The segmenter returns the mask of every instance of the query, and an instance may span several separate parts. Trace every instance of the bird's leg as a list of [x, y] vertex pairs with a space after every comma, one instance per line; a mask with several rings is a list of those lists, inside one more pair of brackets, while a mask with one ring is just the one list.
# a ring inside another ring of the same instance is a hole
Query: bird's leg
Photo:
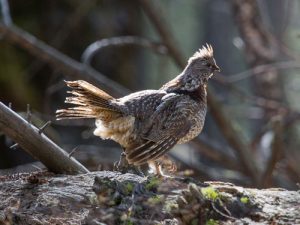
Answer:
[[171, 158], [166, 155], [164, 155], [157, 160], [161, 166], [161, 168], [165, 171], [166, 171], [171, 174], [176, 172], [177, 171], [177, 167], [175, 162], [171, 160]]
[[157, 162], [155, 160], [154, 165], [155, 169], [155, 173], [159, 176], [163, 177], [164, 176], [161, 165]]
[[127, 160], [125, 152], [122, 152], [120, 157], [119, 161], [114, 164], [114, 169], [122, 173], [125, 173], [129, 172], [142, 176], [144, 176], [144, 174], [141, 170], [139, 166], [130, 165]]
[[154, 172], [155, 175], [159, 177], [165, 178], [169, 178], [170, 176], [164, 174], [162, 170], [161, 164], [157, 161], [151, 161], [147, 163], [149, 164], [149, 166]]
[[169, 160], [167, 166], [170, 166], [170, 171], [173, 170], [177, 170], [177, 168], [174, 162], [170, 161], [170, 159], [166, 157], [163, 157], [163, 158], [157, 161], [152, 161], [148, 162], [149, 166], [153, 171], [154, 169], [154, 174], [160, 178], [165, 179], [173, 179], [179, 181], [179, 182], [188, 183], [192, 182], [202, 187], [206, 187], [209, 186], [209, 185], [195, 179], [191, 177], [184, 177], [169, 175], [164, 174], [162, 170], [162, 166], [164, 166], [162, 159], [166, 160], [167, 159]]
[[119, 161], [115, 162], [114, 165], [114, 169], [123, 173], [127, 172], [127, 170], [129, 165], [127, 161], [125, 152], [122, 152], [120, 156], [120, 157]]

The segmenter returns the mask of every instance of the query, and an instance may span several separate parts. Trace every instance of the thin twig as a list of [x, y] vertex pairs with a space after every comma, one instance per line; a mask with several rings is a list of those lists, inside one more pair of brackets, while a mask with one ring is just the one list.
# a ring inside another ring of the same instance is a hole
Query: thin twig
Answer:
[[72, 157], [73, 154], [78, 150], [78, 146], [76, 146], [76, 147], [72, 149], [68, 156], [69, 158]]
[[38, 169], [39, 171], [43, 171], [43, 169], [39, 167], [38, 166], [33, 164], [32, 166], [31, 164], [32, 167]]
[[249, 94], [244, 91], [240, 88], [235, 85], [234, 85], [229, 82], [227, 82], [227, 78], [221, 77], [219, 77], [215, 79], [217, 82], [221, 84], [227, 88], [231, 91], [238, 95], [242, 100], [254, 104], [263, 108], [270, 109], [278, 111], [294, 111], [282, 103], [278, 101], [275, 100]]
[[133, 45], [142, 46], [140, 47], [148, 48], [152, 49], [155, 52], [159, 54], [167, 54], [168, 52], [167, 48], [163, 45], [155, 42], [153, 42], [145, 38], [134, 36], [123, 36], [121, 37], [116, 37], [104, 39], [95, 42], [89, 45], [86, 49], [82, 55], [82, 62], [86, 64], [90, 65], [92, 58], [101, 50], [106, 47], [116, 46]]
[[[240, 159], [241, 163], [245, 168], [245, 172], [251, 177], [254, 182], [258, 182], [257, 174], [258, 174], [256, 163], [252, 156], [248, 147], [244, 143], [241, 138], [239, 134], [235, 129], [231, 121], [225, 115], [223, 111], [222, 106], [217, 100], [215, 96], [212, 92], [208, 92], [208, 103], [210, 110], [211, 115], [212, 115], [225, 138], [226, 138], [228, 142], [233, 148]], [[163, 42], [167, 47], [171, 55], [176, 63], [182, 68], [186, 65], [183, 55], [179, 50], [176, 45], [172, 34], [169, 30], [167, 25], [162, 17], [162, 14], [159, 14], [160, 10], [155, 7], [153, 1], [147, 0], [139, 0], [140, 4], [154, 26], [161, 38]]]
[[27, 104], [26, 115], [26, 119], [28, 123], [31, 123], [32, 121], [32, 114], [30, 108], [30, 104]]
[[196, 138], [192, 141], [192, 146], [196, 147], [194, 149], [199, 152], [204, 156], [205, 156], [209, 159], [214, 161], [215, 162], [219, 165], [225, 167], [225, 168], [239, 171], [241, 170], [241, 166], [237, 163], [236, 164], [236, 159], [223, 152], [220, 149], [220, 147], [215, 146], [212, 144], [212, 140], [207, 140], [203, 141], [203, 136], [202, 139]]
[[284, 62], [279, 62], [261, 65], [255, 67], [237, 74], [231, 75], [226, 77], [225, 81], [231, 83], [239, 81], [244, 79], [249, 78], [253, 76], [258, 75], [275, 68], [276, 69], [299, 69], [300, 67], [300, 63], [296, 61], [288, 61]]
[[69, 158], [67, 153], [53, 142], [49, 138], [43, 134], [39, 134], [39, 129], [30, 124], [16, 113], [0, 102], [0, 130], [5, 134], [18, 143], [19, 146], [32, 156], [40, 161], [51, 171], [57, 173], [69, 173], [74, 174], [81, 173], [85, 173], [89, 172], [85, 167], [73, 158]]
[[236, 220], [237, 219], [233, 217], [225, 214], [225, 213], [222, 212], [218, 209], [217, 208], [214, 202], [211, 202], [211, 205], [215, 212], [216, 212], [222, 216], [228, 219], [232, 220]]
[[46, 128], [50, 125], [51, 125], [51, 121], [47, 121], [49, 122], [46, 122], [43, 126], [39, 128], [39, 134], [42, 134]]
[[12, 149], [15, 149], [19, 146], [18, 143], [16, 143], [14, 144], [8, 148]]

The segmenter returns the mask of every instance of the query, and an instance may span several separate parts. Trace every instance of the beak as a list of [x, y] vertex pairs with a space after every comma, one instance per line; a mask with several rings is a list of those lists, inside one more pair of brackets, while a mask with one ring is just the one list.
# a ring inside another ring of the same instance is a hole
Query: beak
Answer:
[[220, 72], [221, 71], [219, 67], [215, 64], [211, 67], [215, 70], [213, 71], [217, 71]]

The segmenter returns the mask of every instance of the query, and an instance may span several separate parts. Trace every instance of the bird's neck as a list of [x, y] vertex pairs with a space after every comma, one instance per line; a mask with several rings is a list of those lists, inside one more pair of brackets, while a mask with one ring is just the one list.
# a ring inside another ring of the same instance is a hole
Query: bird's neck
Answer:
[[193, 99], [197, 101], [202, 101], [206, 102], [206, 96], [207, 94], [206, 89], [207, 83], [199, 79], [199, 80], [194, 78], [197, 76], [186, 76], [186, 74], [182, 73], [175, 78], [164, 85], [160, 90], [164, 90], [169, 93], [175, 93], [188, 95]]
[[171, 91], [174, 93], [187, 95], [191, 97], [194, 100], [198, 102], [206, 103], [207, 99], [207, 97], [206, 84], [204, 85], [199, 85], [198, 88], [194, 89], [190, 91], [186, 90], [179, 90]]

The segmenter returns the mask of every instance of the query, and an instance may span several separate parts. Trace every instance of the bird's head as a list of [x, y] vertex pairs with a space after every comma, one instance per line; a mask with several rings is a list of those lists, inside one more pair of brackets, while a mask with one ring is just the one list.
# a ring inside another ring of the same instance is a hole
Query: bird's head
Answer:
[[[207, 82], [209, 78], [213, 75], [215, 71], [220, 71], [220, 69], [217, 65], [215, 60], [213, 56], [213, 49], [211, 45], [207, 44], [200, 49], [188, 60], [188, 64], [185, 69], [185, 73], [189, 76], [193, 76], [192, 77], [197, 80], [200, 80], [205, 83]], [[188, 78], [191, 79], [191, 77]]]
[[206, 87], [207, 82], [209, 78], [213, 75], [215, 71], [220, 71], [220, 69], [217, 65], [215, 60], [213, 56], [213, 50], [211, 45], [206, 44], [193, 55], [188, 61], [188, 63], [183, 72], [175, 78], [164, 85], [161, 89], [165, 90], [169, 92], [174, 91], [185, 91], [192, 92], [196, 90], [201, 86]]

